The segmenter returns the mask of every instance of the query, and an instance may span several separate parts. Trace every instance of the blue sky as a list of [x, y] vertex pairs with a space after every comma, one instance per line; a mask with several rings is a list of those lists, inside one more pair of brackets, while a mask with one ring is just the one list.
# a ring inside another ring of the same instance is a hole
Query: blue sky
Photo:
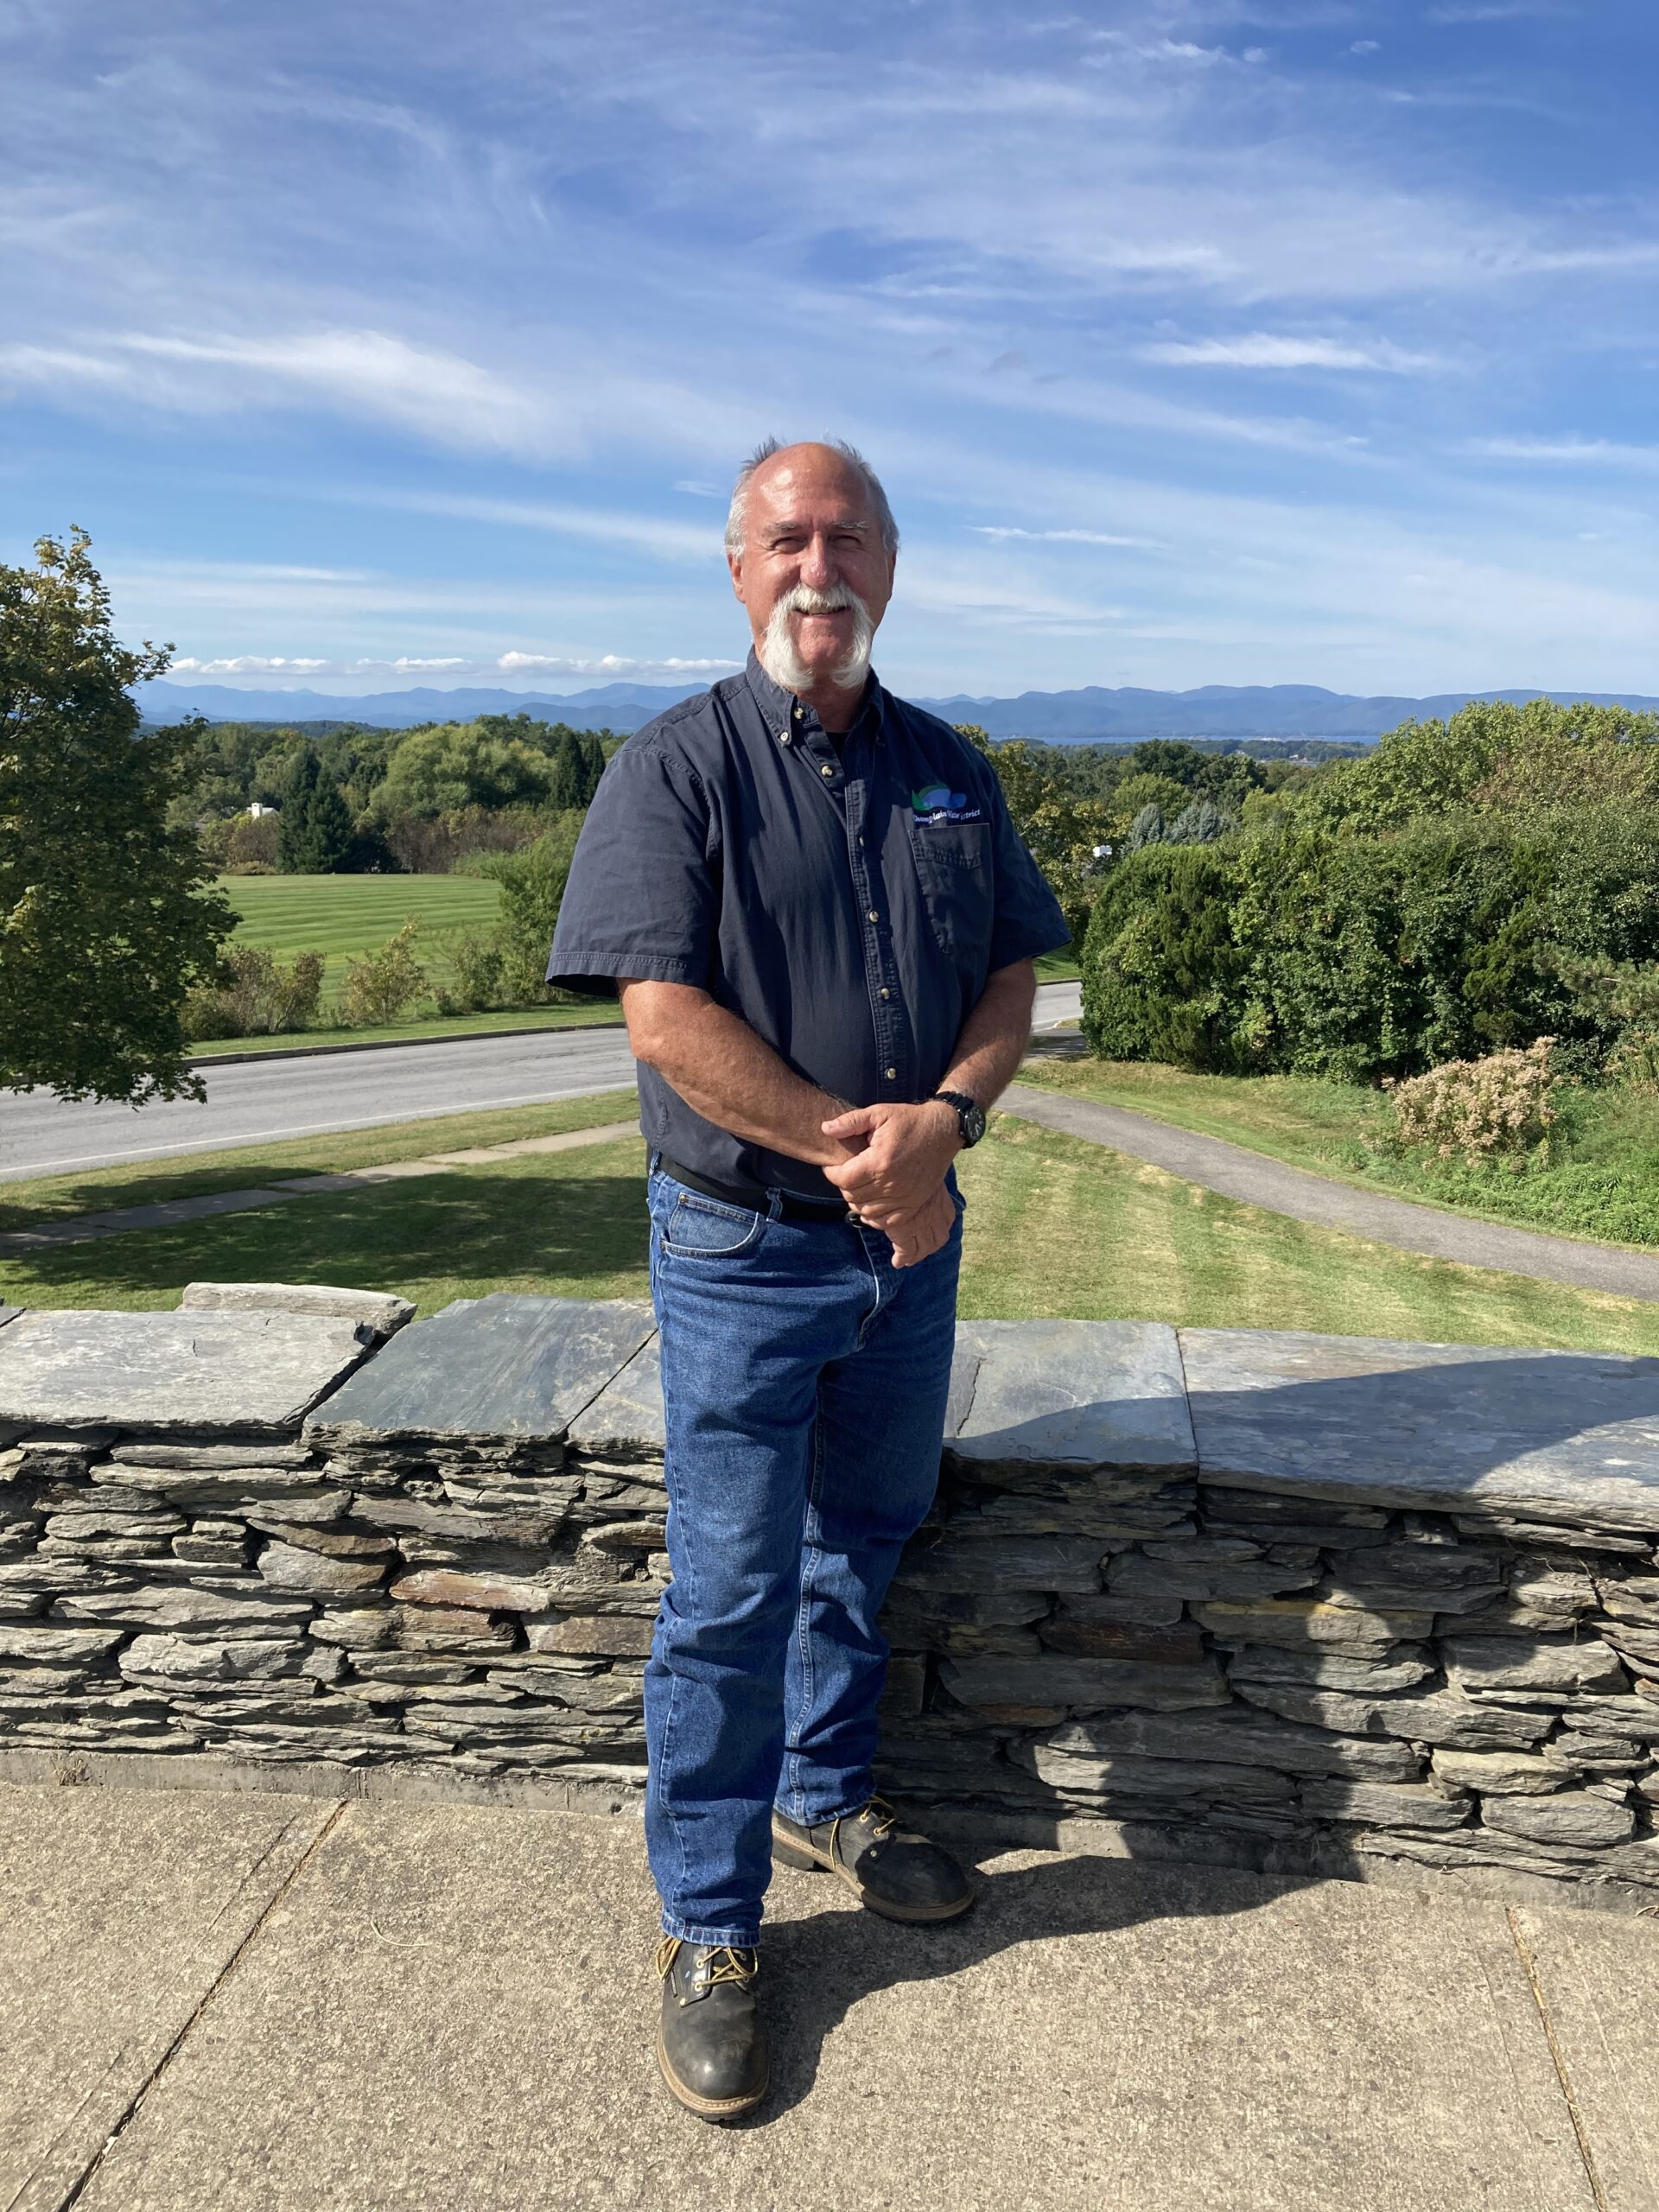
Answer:
[[717, 550], [727, 486], [756, 437], [839, 432], [863, 446], [887, 482], [906, 543], [877, 662], [888, 681], [925, 693], [1291, 680], [1371, 692], [1519, 683], [1659, 692], [1659, 9], [1639, 0], [1131, 0], [1078, 9], [855, 0], [831, 10], [735, 1], [294, 1], [254, 8], [227, 0], [0, 0], [0, 559], [75, 521], [91, 528], [125, 629], [176, 641], [179, 677], [349, 690], [487, 680], [542, 689], [721, 671], [744, 647]]

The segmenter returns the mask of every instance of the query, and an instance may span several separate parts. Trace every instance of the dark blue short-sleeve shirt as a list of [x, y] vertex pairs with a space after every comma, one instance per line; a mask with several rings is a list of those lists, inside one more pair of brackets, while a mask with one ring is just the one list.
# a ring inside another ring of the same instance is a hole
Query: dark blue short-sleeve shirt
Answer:
[[[624, 978], [698, 986], [738, 1014], [800, 1075], [854, 1103], [927, 1098], [944, 1078], [963, 1023], [995, 970], [1064, 945], [1069, 935], [1058, 906], [1012, 823], [991, 764], [944, 721], [891, 696], [872, 677], [857, 724], [842, 738], [827, 735], [814, 712], [774, 684], [752, 654], [746, 672], [673, 708], [632, 737], [607, 766], [582, 830], [552, 947], [548, 981], [584, 988]], [[743, 1141], [698, 1116], [654, 1070], [639, 1066], [642, 1124], [649, 1141], [696, 1173], [827, 1198], [836, 1195], [817, 1168]]]

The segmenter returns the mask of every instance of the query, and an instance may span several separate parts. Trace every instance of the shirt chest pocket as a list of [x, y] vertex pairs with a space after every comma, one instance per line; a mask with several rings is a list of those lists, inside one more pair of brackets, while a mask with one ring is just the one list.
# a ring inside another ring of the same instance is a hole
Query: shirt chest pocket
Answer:
[[949, 954], [970, 962], [983, 955], [989, 945], [994, 912], [991, 826], [988, 822], [931, 823], [912, 819], [908, 831], [925, 911], [938, 943]]

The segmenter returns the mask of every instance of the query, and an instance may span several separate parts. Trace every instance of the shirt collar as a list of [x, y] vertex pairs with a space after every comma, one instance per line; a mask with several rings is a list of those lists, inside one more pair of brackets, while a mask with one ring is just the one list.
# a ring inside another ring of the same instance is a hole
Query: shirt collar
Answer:
[[[752, 646], [747, 660], [746, 675], [753, 695], [774, 735], [795, 725], [795, 728], [820, 727], [815, 710], [799, 701], [770, 677]], [[881, 741], [884, 733], [886, 693], [872, 669], [868, 677], [863, 697], [848, 735], [864, 734], [874, 741]]]

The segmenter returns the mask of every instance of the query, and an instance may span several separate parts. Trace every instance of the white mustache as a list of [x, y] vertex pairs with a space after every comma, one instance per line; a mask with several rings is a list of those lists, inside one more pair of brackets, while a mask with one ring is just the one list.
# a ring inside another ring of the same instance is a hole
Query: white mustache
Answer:
[[831, 672], [836, 683], [845, 689], [861, 680], [868, 669], [875, 626], [862, 599], [844, 583], [824, 590], [799, 582], [782, 595], [772, 610], [760, 655], [763, 665], [780, 688], [798, 695], [810, 688], [814, 674], [801, 660], [790, 632], [790, 616], [798, 613], [822, 615], [849, 610], [855, 616], [854, 633], [846, 655]]

